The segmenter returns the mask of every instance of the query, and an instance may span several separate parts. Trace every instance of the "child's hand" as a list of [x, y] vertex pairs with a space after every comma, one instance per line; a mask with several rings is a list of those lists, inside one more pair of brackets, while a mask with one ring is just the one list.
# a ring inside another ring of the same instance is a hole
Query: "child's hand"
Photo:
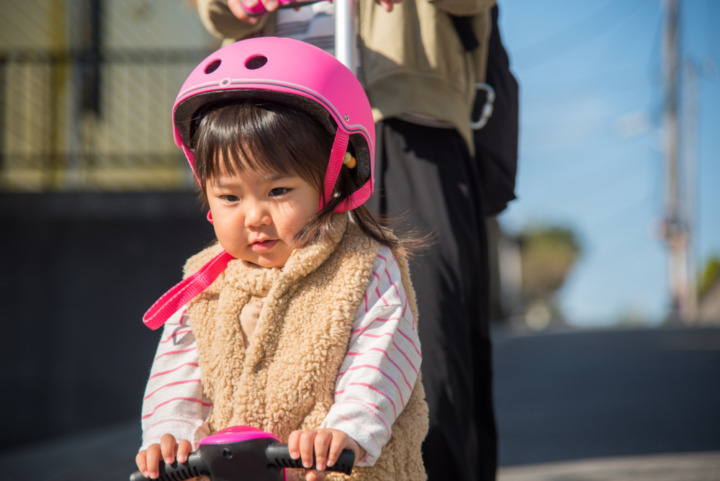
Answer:
[[311, 481], [321, 481], [325, 476], [325, 467], [334, 465], [343, 449], [352, 449], [355, 454], [355, 463], [365, 455], [364, 450], [349, 436], [340, 430], [330, 429], [320, 429], [318, 430], [296, 430], [291, 433], [288, 440], [288, 446], [290, 454], [293, 459], [301, 458], [305, 469], [310, 468], [313, 463], [313, 451], [315, 455], [315, 469], [306, 471], [306, 480]]
[[156, 479], [159, 477], [159, 463], [162, 458], [166, 464], [172, 464], [177, 457], [178, 463], [184, 463], [187, 459], [192, 450], [190, 442], [186, 440], [177, 441], [171, 434], [165, 434], [161, 439], [160, 444], [152, 444], [145, 450], [139, 452], [136, 457], [136, 463], [141, 473], [147, 478]]

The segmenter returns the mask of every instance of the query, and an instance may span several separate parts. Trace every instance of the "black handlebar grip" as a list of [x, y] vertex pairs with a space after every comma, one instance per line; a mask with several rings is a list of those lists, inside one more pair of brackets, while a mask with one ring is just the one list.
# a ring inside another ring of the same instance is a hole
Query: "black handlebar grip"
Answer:
[[[272, 465], [279, 468], [304, 468], [301, 459], [292, 459], [289, 452], [287, 444], [275, 443], [265, 447], [267, 461]], [[336, 462], [333, 466], [326, 467], [325, 471], [339, 472], [348, 475], [351, 473], [354, 462], [354, 451], [346, 449], [342, 451]]]
[[[161, 461], [159, 464], [159, 476], [158, 481], [178, 481], [190, 479], [202, 475], [209, 476], [210, 474], [199, 452], [194, 452], [188, 456], [187, 462], [181, 464], [176, 461], [172, 464], [168, 465]], [[130, 475], [130, 481], [151, 481], [150, 478], [146, 478], [139, 470]]]

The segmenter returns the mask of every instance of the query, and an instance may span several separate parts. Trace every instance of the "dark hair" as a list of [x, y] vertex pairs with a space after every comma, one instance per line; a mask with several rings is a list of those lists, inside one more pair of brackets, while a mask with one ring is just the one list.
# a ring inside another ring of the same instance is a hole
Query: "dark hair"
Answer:
[[[334, 137], [313, 117], [304, 111], [294, 107], [270, 101], [248, 100], [215, 107], [197, 116], [191, 142], [195, 155], [195, 170], [199, 180], [203, 202], [207, 202], [206, 184], [223, 169], [230, 174], [241, 173], [247, 169], [275, 172], [290, 172], [296, 174], [319, 190], [324, 206], [310, 223], [297, 235], [296, 243], [302, 246], [327, 233], [336, 208], [353, 193], [355, 186], [347, 167], [343, 166], [330, 199], [325, 199], [323, 185]], [[368, 236], [385, 245], [408, 255], [407, 246], [389, 233], [384, 223], [378, 220], [362, 205], [349, 212], [355, 222]]]

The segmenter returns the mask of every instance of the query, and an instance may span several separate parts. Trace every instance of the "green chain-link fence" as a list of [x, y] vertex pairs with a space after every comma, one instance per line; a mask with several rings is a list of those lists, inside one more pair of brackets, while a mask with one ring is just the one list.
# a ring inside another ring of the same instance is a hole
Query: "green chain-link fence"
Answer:
[[0, 10], [0, 192], [17, 192], [182, 190], [190, 187], [191, 179], [181, 154], [171, 141], [170, 108], [184, 77], [217, 44], [203, 29], [193, 8], [182, 0], [3, 0]]

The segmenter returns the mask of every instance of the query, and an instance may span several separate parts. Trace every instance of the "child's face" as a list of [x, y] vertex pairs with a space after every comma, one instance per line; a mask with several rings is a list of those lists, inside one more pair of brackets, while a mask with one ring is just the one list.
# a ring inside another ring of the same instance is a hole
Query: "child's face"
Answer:
[[293, 250], [295, 237], [319, 211], [320, 195], [318, 190], [302, 178], [292, 173], [273, 173], [249, 170], [232, 176], [223, 170], [221, 173], [207, 182], [206, 192], [213, 219], [214, 229], [219, 242], [226, 251], [236, 258], [264, 267], [283, 267]]

